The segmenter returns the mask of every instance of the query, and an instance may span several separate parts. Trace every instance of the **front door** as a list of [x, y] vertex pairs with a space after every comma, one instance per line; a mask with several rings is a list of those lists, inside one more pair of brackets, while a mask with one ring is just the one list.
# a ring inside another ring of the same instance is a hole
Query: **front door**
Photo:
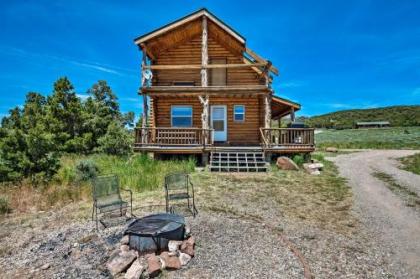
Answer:
[[214, 130], [214, 141], [227, 141], [227, 109], [225, 105], [215, 105], [211, 106], [211, 126]]

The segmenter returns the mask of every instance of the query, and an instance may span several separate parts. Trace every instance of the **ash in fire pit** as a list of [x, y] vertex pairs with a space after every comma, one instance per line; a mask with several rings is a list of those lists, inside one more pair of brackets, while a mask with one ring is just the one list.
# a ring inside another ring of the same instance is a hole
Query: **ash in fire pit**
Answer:
[[137, 219], [130, 223], [124, 233], [124, 234], [129, 236], [129, 247], [140, 252], [152, 252], [166, 250], [168, 249], [168, 244], [169, 240], [177, 240], [179, 241], [184, 240], [185, 228], [185, 218], [179, 215], [164, 213], [156, 214]]

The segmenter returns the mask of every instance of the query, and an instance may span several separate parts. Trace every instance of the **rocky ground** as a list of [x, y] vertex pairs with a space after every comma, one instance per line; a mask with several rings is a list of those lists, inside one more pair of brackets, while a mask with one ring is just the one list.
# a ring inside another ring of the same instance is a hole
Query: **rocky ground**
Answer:
[[[218, 175], [205, 172], [194, 174], [193, 179], [196, 186], [197, 207], [200, 212], [196, 218], [188, 217], [187, 221], [196, 240], [195, 256], [186, 267], [176, 271], [162, 273], [162, 278], [302, 278], [304, 273], [303, 262], [291, 251], [286, 239], [297, 248], [315, 278], [393, 278], [390, 266], [390, 254], [359, 220], [351, 212], [352, 196], [341, 180], [333, 175], [334, 171], [328, 164], [327, 169], [321, 176], [314, 177], [302, 172], [273, 171], [267, 174], [238, 174]], [[89, 220], [90, 214], [89, 203], [80, 202], [53, 211], [8, 217], [0, 220], [0, 273], [2, 278], [111, 278], [105, 264], [111, 253], [119, 245], [124, 225], [119, 225], [97, 232], [93, 222]], [[135, 212], [137, 216], [163, 211], [161, 192], [136, 196]]]

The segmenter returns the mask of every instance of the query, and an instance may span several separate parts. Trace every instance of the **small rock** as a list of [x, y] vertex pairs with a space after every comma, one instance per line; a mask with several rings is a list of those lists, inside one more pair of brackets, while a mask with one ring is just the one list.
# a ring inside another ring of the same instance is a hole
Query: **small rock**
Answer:
[[191, 229], [187, 224], [185, 227], [185, 238], [187, 238], [191, 236]]
[[121, 251], [126, 252], [130, 250], [130, 247], [129, 246], [124, 244], [125, 245], [121, 245], [120, 248]]
[[179, 269], [181, 268], [181, 264], [180, 260], [177, 256], [173, 256], [169, 255], [169, 253], [165, 251], [160, 254], [160, 259], [164, 260], [163, 261], [162, 268], [165, 268], [169, 270], [174, 270]]
[[279, 169], [286, 170], [299, 170], [299, 168], [294, 161], [287, 157], [283, 156], [277, 158], [276, 164]]
[[150, 277], [154, 277], [158, 275], [160, 273], [161, 269], [161, 262], [159, 258], [154, 254], [148, 254], [146, 256], [148, 267], [148, 272]]
[[304, 163], [303, 166], [306, 172], [312, 175], [319, 175], [320, 173], [319, 168], [322, 168], [323, 166], [323, 164], [321, 163], [317, 163], [313, 164], [309, 163]]
[[111, 274], [114, 276], [119, 273], [125, 271], [133, 262], [137, 257], [137, 253], [135, 251], [131, 250], [127, 251], [123, 251], [119, 250], [118, 252], [114, 251], [106, 264], [107, 267]]
[[191, 260], [191, 256], [185, 253], [180, 253], [179, 258], [181, 265], [183, 266], [187, 265], [190, 260]]
[[192, 257], [194, 256], [194, 250], [195, 240], [193, 236], [192, 236], [188, 238], [189, 239], [183, 241], [180, 247], [180, 251], [189, 255]]
[[124, 278], [127, 279], [139, 279], [145, 269], [145, 267], [141, 264], [139, 260], [135, 260], [125, 274]]
[[50, 268], [50, 264], [48, 263], [45, 264], [40, 267], [41, 270], [45, 270], [49, 268]]
[[338, 152], [338, 148], [334, 147], [328, 147], [324, 150], [326, 150], [326, 152], [330, 152], [337, 153]]
[[168, 250], [171, 252], [175, 252], [179, 250], [179, 247], [182, 243], [182, 241], [170, 240], [168, 243]]
[[75, 243], [74, 242], [73, 247], [75, 247], [75, 248], [79, 246], [79, 243]]
[[126, 235], [122, 237], [120, 241], [120, 244], [124, 245], [128, 245], [129, 243], [129, 237], [130, 236]]

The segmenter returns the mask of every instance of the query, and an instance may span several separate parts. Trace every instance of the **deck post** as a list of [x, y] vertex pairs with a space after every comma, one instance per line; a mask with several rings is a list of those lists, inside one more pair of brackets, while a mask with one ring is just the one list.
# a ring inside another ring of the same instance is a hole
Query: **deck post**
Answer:
[[[208, 38], [207, 21], [207, 17], [203, 15], [202, 20], [202, 33], [201, 56], [201, 87], [208, 87], [208, 71], [206, 67], [208, 66]], [[205, 96], [199, 96], [200, 101], [203, 107], [202, 115], [202, 129], [207, 129], [203, 133], [204, 140], [203, 138], [204, 147], [208, 142], [208, 134], [207, 134], [209, 127], [209, 97], [207, 93]]]
[[294, 108], [291, 108], [290, 114], [291, 122], [294, 122], [295, 120], [295, 115]]
[[[148, 119], [148, 112], [147, 95], [146, 93], [140, 92], [142, 94], [143, 98], [143, 108], [142, 119], [141, 128], [142, 126], [141, 135], [141, 143], [146, 145], [147, 141], [147, 131], [146, 131]], [[145, 46], [143, 44], [142, 49], [142, 69], [141, 74], [142, 72], [142, 77], [141, 82], [142, 80], [141, 88], [144, 87], [146, 82], [144, 74], [146, 63], [147, 65], [147, 55]]]
[[271, 107], [272, 93], [267, 93], [264, 98], [265, 110], [265, 115], [264, 128], [271, 128]]

